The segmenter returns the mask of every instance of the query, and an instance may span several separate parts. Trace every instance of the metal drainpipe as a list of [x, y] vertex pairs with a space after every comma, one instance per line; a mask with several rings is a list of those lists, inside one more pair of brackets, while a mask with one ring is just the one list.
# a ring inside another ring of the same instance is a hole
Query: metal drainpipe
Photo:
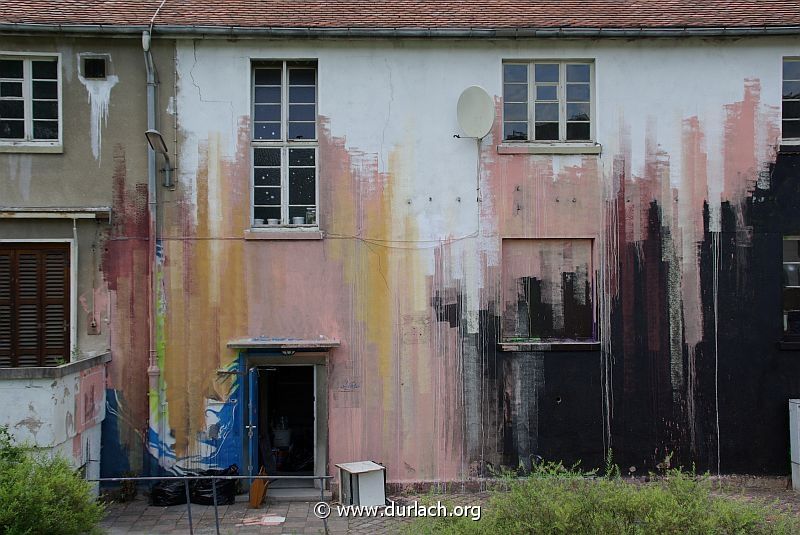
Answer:
[[[149, 379], [149, 421], [146, 435], [149, 449], [150, 427], [157, 420], [159, 424], [159, 444], [163, 441], [162, 427], [163, 423], [161, 404], [162, 398], [159, 386], [160, 370], [158, 366], [156, 342], [157, 338], [157, 322], [156, 318], [158, 303], [158, 286], [157, 271], [158, 267], [157, 244], [157, 179], [156, 156], [155, 152], [148, 144], [148, 196], [150, 261], [149, 280], [148, 313], [149, 343], [149, 359], [147, 372]], [[142, 39], [147, 80], [147, 129], [156, 129], [156, 92], [158, 83], [151, 51], [150, 31], [143, 31]], [[160, 444], [158, 450], [159, 462], [163, 456]], [[156, 410], [151, 410], [155, 404]]]

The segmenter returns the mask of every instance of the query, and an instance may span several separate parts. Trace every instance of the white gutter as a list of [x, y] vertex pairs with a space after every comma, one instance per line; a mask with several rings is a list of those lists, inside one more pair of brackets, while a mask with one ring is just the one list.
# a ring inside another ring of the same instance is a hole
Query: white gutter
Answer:
[[[663, 37], [670, 38], [695, 36], [704, 37], [729, 37], [783, 35], [800, 35], [800, 25], [763, 25], [743, 27], [730, 26], [708, 27], [649, 27], [627, 28], [610, 27], [592, 28], [571, 27], [465, 28], [375, 28], [363, 27], [318, 28], [256, 27], [158, 24], [160, 38], [268, 38], [331, 38], [335, 39], [372, 38], [504, 39], [549, 38], [644, 38]], [[150, 30], [150, 25], [60, 24], [47, 24], [0, 22], [0, 33], [58, 33], [81, 34], [111, 34], [122, 37], [138, 36]]]

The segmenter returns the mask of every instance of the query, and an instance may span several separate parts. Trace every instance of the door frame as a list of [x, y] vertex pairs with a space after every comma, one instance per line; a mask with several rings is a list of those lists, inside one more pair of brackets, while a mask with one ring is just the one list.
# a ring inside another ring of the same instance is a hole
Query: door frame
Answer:
[[[245, 369], [244, 377], [248, 378], [251, 368], [295, 366], [308, 366], [313, 368], [314, 418], [314, 464], [313, 471], [314, 475], [327, 475], [328, 455], [328, 418], [327, 357], [325, 353], [299, 353], [289, 356], [278, 353], [264, 353], [248, 352], [244, 359]], [[250, 391], [249, 380], [245, 379], [245, 400], [248, 405], [243, 413], [247, 416], [242, 420], [242, 445], [244, 465], [250, 467], [250, 444], [246, 427], [250, 424]], [[314, 487], [319, 488], [321, 480], [314, 480]], [[258, 429], [255, 438], [258, 440]], [[257, 397], [259, 405], [261, 400]]]

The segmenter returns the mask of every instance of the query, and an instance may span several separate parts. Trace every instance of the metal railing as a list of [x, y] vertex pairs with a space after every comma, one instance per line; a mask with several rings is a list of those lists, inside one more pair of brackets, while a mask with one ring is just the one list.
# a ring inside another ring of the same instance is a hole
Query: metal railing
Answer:
[[[189, 525], [189, 534], [193, 535], [193, 523], [191, 511], [191, 505], [189, 480], [211, 480], [216, 534], [219, 535], [220, 529], [217, 496], [217, 487], [216, 480], [251, 480], [258, 479], [273, 480], [290, 479], [309, 480], [320, 480], [320, 501], [324, 501], [325, 482], [334, 477], [329, 475], [321, 476], [254, 475], [195, 475], [193, 476], [169, 476], [159, 477], [153, 476], [131, 477], [103, 478], [90, 479], [86, 481], [105, 483], [131, 481], [183, 481], [186, 497], [187, 514]], [[327, 518], [323, 518], [324, 532], [328, 534]]]

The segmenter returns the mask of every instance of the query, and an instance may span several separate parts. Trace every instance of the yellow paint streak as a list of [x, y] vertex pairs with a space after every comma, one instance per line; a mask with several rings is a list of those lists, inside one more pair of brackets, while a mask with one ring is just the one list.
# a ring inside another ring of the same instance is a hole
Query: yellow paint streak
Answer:
[[[222, 240], [223, 222], [229, 218], [237, 221], [241, 210], [248, 210], [225, 185], [230, 181], [243, 180], [237, 166], [248, 166], [247, 162], [231, 163], [221, 154], [218, 135], [211, 135], [206, 148], [201, 148], [197, 177], [197, 218], [194, 228], [194, 236], [202, 239], [170, 240], [166, 243], [165, 285], [167, 296], [165, 374], [169, 407], [169, 423], [175, 439], [175, 451], [178, 458], [196, 453], [199, 447], [195, 438], [198, 432], [206, 430], [206, 399], [227, 400], [232, 383], [217, 375], [217, 370], [226, 366], [238, 356], [226, 347], [227, 341], [242, 335], [247, 330], [247, 303], [245, 298], [244, 245], [241, 241]], [[169, 234], [181, 236], [185, 229], [175, 229]]]

